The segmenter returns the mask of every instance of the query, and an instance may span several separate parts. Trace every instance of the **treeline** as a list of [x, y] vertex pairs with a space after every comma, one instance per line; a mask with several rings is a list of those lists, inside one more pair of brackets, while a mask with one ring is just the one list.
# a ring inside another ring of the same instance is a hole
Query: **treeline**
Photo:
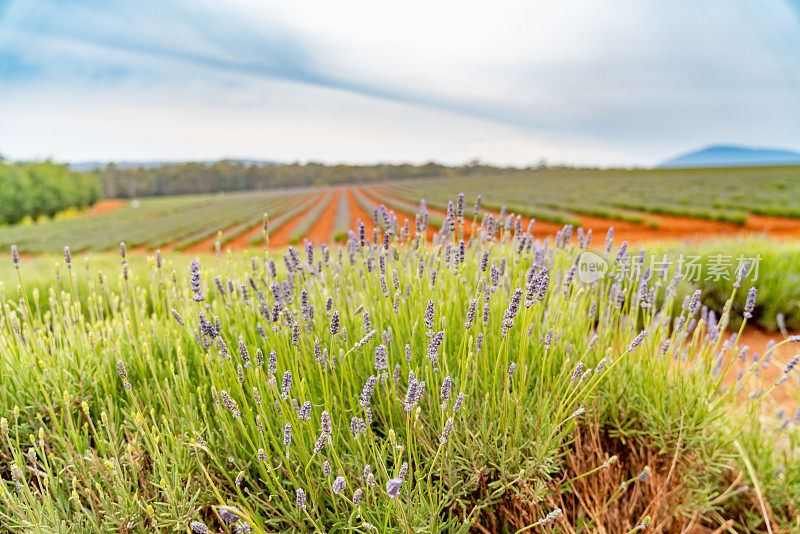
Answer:
[[30, 216], [34, 220], [42, 217], [50, 217], [68, 208], [84, 208], [92, 205], [98, 201], [101, 195], [101, 186], [95, 174], [70, 171], [66, 166], [47, 161], [43, 162], [6, 162], [0, 159], [0, 224], [15, 224]]
[[112, 164], [96, 172], [102, 184], [104, 197], [112, 198], [209, 193], [225, 191], [260, 190], [274, 188], [373, 182], [417, 178], [473, 175], [490, 172], [494, 175], [519, 170], [511, 168], [497, 168], [474, 162], [467, 165], [452, 167], [434, 163], [420, 165], [400, 164], [396, 165], [382, 164], [368, 166], [350, 165], [327, 165], [318, 163], [296, 164], [251, 164], [233, 161], [221, 161], [212, 164], [200, 163], [169, 164], [153, 167], [118, 167]]

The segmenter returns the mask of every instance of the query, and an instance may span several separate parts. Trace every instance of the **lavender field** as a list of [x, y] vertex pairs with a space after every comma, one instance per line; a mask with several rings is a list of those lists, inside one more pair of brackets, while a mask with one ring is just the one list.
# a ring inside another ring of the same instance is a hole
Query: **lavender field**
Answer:
[[[0, 472], [3, 478], [0, 523], [11, 532], [600, 532], [788, 532], [799, 528], [796, 507], [800, 492], [797, 415], [772, 416], [775, 392], [797, 390], [796, 358], [776, 364], [772, 353], [797, 341], [790, 335], [753, 358], [730, 330], [743, 331], [758, 302], [751, 265], [738, 269], [727, 286], [728, 296], [719, 310], [703, 306], [700, 291], [686, 291], [679, 269], [649, 270], [640, 253], [607, 235], [590, 244], [590, 233], [567, 226], [549, 239], [535, 239], [528, 228], [490, 216], [465, 218], [462, 197], [455, 200], [432, 245], [424, 241], [426, 213], [419, 214], [417, 228], [404, 227], [385, 209], [371, 234], [361, 224], [343, 246], [307, 243], [297, 248], [191, 257], [155, 252], [145, 261], [122, 246], [116, 259], [73, 258], [67, 249], [54, 277], [43, 274], [14, 248], [6, 269], [17, 272], [3, 285], [0, 358]], [[609, 271], [589, 278], [581, 268], [588, 254], [607, 263]], [[765, 380], [760, 369], [768, 363], [782, 369], [776, 380]], [[644, 267], [631, 277], [621, 266], [639, 262]]]

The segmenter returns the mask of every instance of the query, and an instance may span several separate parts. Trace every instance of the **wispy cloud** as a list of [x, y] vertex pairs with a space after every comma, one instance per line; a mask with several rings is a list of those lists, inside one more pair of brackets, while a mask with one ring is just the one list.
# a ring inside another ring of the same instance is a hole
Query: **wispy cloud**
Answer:
[[[478, 155], [497, 161], [530, 162], [543, 156], [581, 162], [650, 164], [660, 157], [696, 145], [722, 141], [799, 147], [800, 108], [795, 102], [800, 82], [800, 30], [795, 3], [635, 2], [598, 3], [587, 0], [551, 4], [503, 1], [491, 4], [465, 1], [384, 3], [351, 1], [287, 3], [239, 0], [233, 2], [67, 1], [19, 0], [0, 5], [0, 91], [8, 111], [0, 115], [0, 151], [19, 157], [48, 154], [63, 158], [243, 156], [375, 160], [465, 159]], [[82, 131], [80, 150], [65, 140], [49, 139], [45, 131]], [[103, 126], [103, 133], [93, 135], [86, 125]], [[191, 119], [193, 115], [209, 117], [204, 126]], [[146, 137], [131, 136], [139, 127], [149, 131]], [[252, 135], [271, 140], [259, 144]], [[188, 122], [194, 135], [185, 136]]]

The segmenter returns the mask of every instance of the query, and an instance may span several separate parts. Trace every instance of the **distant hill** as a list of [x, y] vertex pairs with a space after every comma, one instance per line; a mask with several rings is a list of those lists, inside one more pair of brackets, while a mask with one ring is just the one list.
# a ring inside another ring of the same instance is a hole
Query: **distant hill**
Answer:
[[[150, 169], [166, 166], [181, 165], [190, 161], [89, 161], [68, 163], [67, 165], [70, 170], [82, 172], [97, 170], [106, 168], [109, 164], [113, 163], [115, 167], [122, 169], [133, 169], [137, 168]], [[246, 165], [255, 165], [259, 166], [268, 165], [277, 165], [277, 162], [265, 160], [233, 159], [223, 159], [221, 160], [212, 160], [195, 162], [207, 165], [211, 165], [220, 161], [224, 161]]]
[[761, 166], [776, 165], [800, 165], [800, 152], [784, 150], [759, 148], [725, 145], [717, 145], [708, 147], [672, 158], [657, 165], [656, 168], [691, 168], [714, 167]]

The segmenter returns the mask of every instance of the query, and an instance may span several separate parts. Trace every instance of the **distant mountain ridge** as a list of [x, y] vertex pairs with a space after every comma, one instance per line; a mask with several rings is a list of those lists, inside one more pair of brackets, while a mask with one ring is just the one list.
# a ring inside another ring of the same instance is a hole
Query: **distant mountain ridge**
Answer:
[[659, 164], [655, 168], [691, 168], [714, 167], [761, 166], [778, 165], [800, 165], [800, 152], [778, 149], [746, 147], [731, 145], [715, 145], [674, 157]]

